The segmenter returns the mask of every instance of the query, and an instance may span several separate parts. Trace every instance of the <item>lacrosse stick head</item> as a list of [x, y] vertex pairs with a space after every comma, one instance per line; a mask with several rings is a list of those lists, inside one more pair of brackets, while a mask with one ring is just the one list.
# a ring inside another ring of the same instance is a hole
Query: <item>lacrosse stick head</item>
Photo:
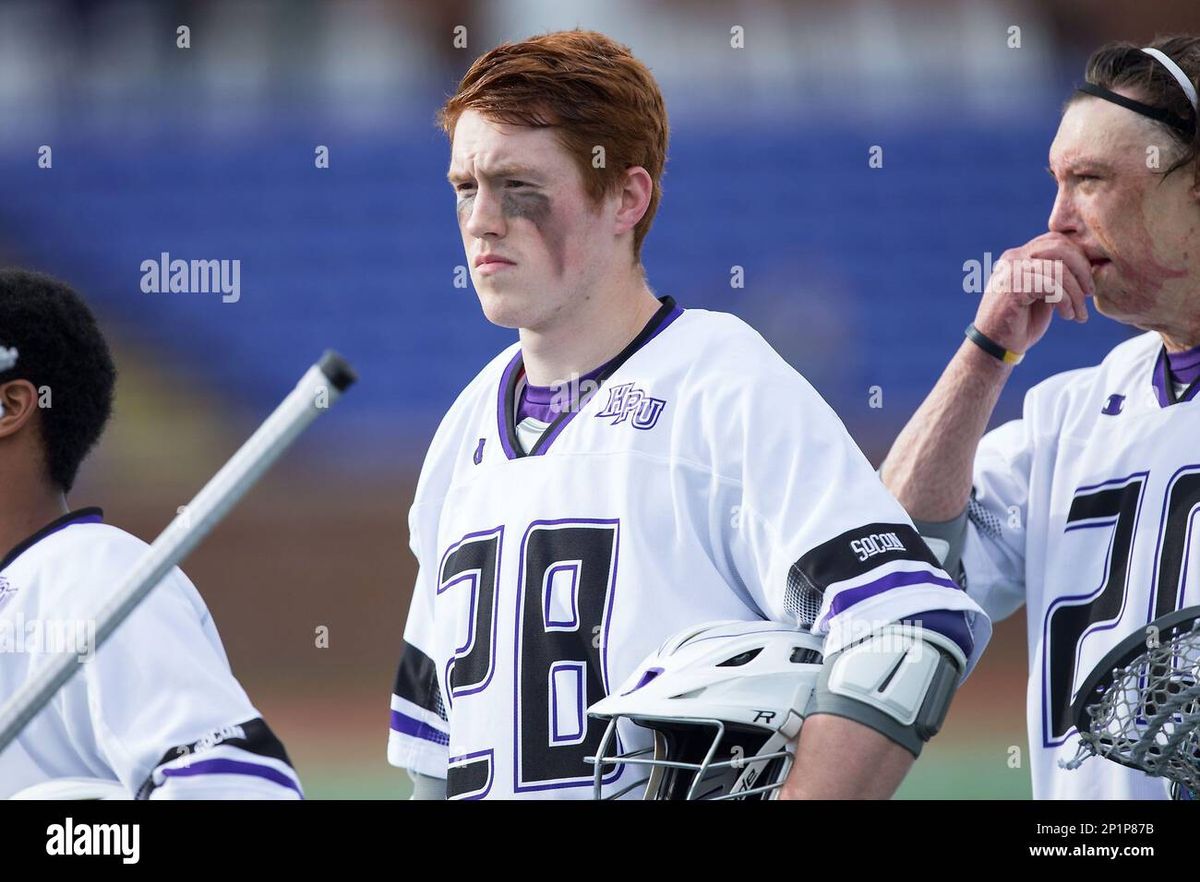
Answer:
[[1174, 799], [1196, 799], [1200, 794], [1200, 605], [1164, 615], [1116, 645], [1096, 666], [1080, 687], [1070, 711], [1080, 737], [1079, 753], [1063, 767], [1076, 768], [1089, 756], [1098, 756], [1170, 781]]

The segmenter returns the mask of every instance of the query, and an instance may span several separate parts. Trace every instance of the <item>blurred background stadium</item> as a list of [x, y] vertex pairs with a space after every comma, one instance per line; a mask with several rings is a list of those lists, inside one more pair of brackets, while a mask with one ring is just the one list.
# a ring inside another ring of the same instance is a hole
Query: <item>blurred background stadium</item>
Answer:
[[[185, 565], [214, 613], [236, 672], [290, 750], [311, 798], [404, 796], [407, 780], [385, 762], [388, 697], [414, 574], [405, 519], [424, 447], [455, 394], [514, 333], [487, 325], [469, 288], [454, 286], [463, 258], [445, 175], [448, 148], [432, 116], [472, 59], [500, 41], [578, 25], [601, 30], [628, 44], [659, 78], [674, 125], [663, 203], [644, 252], [651, 285], [686, 305], [734, 312], [749, 321], [830, 400], [876, 465], [958, 344], [977, 297], [963, 290], [968, 267], [1043, 232], [1054, 191], [1043, 169], [1061, 104], [1096, 44], [1200, 28], [1195, 0], [1102, 0], [854, 0], [791, 2], [496, 0], [421, 2], [203, 2], [30, 0], [0, 4], [0, 263], [35, 267], [67, 279], [92, 302], [116, 347], [121, 372], [116, 419], [71, 502], [104, 506], [111, 521], [152, 539], [326, 346], [338, 348], [361, 370], [362, 382]], [[1000, 624], [993, 645], [900, 793], [904, 797], [1025, 798], [1024, 623], [1019, 615]], [[1094, 363], [1128, 332], [1097, 316], [1085, 327], [1055, 325], [1007, 388], [996, 419], [1017, 416], [1024, 389], [1053, 372]], [[141, 292], [141, 262], [171, 258], [241, 260], [241, 296]], [[731, 287], [732, 267], [743, 267], [744, 287]], [[179, 26], [189, 28], [190, 49], [177, 46]], [[731, 47], [732, 28], [743, 28], [744, 48]], [[869, 163], [872, 148], [882, 147], [882, 168]], [[327, 147], [329, 168], [314, 160]]]

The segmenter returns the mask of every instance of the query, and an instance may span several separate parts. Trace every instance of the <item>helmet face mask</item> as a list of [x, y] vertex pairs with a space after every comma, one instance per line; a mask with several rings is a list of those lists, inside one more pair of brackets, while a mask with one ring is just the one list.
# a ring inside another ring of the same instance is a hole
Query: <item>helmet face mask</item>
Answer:
[[[595, 798], [616, 799], [644, 784], [643, 800], [698, 800], [767, 799], [781, 786], [792, 764], [792, 747], [783, 739], [744, 729], [734, 729], [719, 720], [641, 717], [613, 717], [598, 752]], [[653, 730], [654, 748], [626, 753], [611, 753], [617, 722], [626, 718], [639, 725]], [[617, 763], [631, 764], [643, 769], [642, 777], [613, 794], [602, 798], [600, 769], [607, 773]]]
[[[799, 730], [802, 714], [820, 671], [821, 639], [796, 628], [764, 622], [724, 622], [687, 630], [666, 643], [634, 670], [618, 692], [592, 706], [589, 715], [609, 722], [594, 759], [596, 798], [613, 799], [640, 793], [642, 799], [681, 800], [772, 799], [784, 782], [792, 764], [792, 744]], [[616, 732], [622, 720], [650, 731], [654, 747], [622, 752]], [[628, 782], [604, 797], [602, 780], [620, 763], [629, 767]]]

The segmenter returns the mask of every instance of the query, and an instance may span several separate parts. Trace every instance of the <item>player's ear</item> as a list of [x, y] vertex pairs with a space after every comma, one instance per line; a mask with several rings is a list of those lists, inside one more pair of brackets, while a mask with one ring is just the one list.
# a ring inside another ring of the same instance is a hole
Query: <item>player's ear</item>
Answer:
[[38, 407], [38, 391], [28, 380], [15, 380], [0, 386], [0, 440], [16, 434], [31, 420]]
[[653, 181], [649, 173], [642, 166], [635, 166], [625, 170], [619, 195], [620, 199], [615, 219], [617, 226], [615, 231], [618, 235], [635, 228], [648, 209], [653, 193]]

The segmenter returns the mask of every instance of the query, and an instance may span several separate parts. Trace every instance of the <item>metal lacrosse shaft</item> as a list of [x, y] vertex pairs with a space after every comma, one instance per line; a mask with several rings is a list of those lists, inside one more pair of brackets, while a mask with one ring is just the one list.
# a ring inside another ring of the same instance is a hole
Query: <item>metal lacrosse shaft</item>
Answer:
[[[114, 593], [108, 604], [98, 613], [93, 652], [97, 651], [154, 587], [199, 544], [310, 424], [328, 409], [357, 378], [352, 368], [336, 353], [329, 351], [303, 375], [295, 388], [235, 454], [153, 542]], [[79, 665], [75, 654], [65, 653], [50, 658], [0, 710], [0, 754], [75, 673]]]

